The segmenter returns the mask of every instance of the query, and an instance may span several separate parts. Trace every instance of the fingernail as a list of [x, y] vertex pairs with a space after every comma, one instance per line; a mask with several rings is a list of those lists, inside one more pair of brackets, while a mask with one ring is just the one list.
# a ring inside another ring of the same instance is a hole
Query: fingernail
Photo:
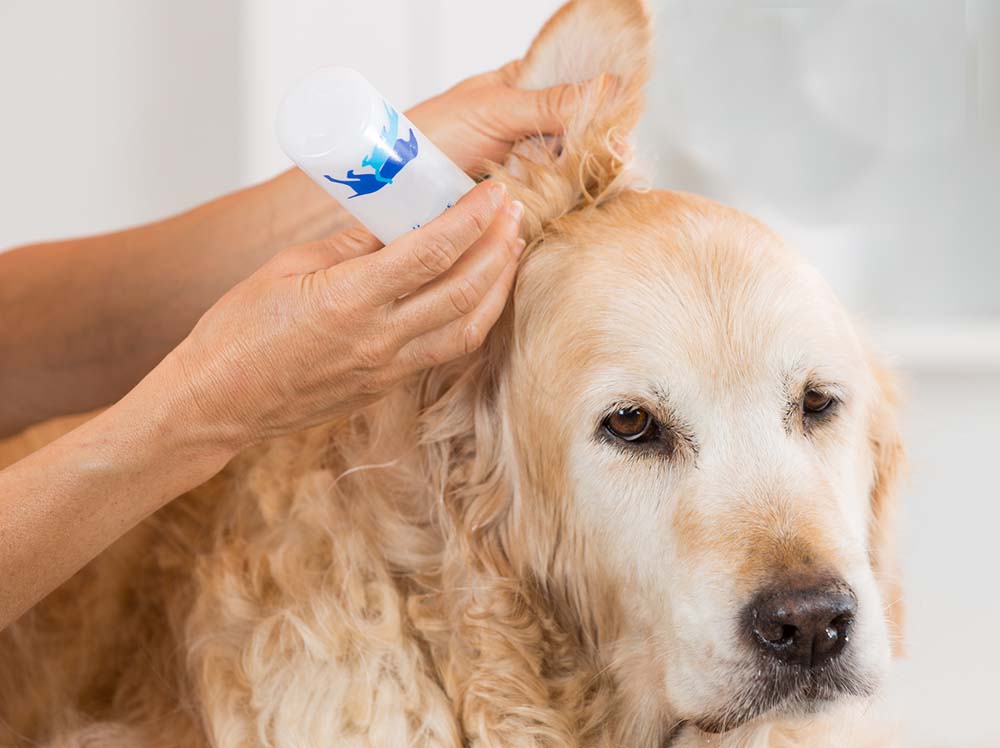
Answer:
[[524, 206], [522, 202], [514, 199], [509, 208], [509, 213], [516, 222], [520, 222], [524, 214]]
[[525, 250], [526, 244], [525, 240], [522, 238], [518, 238], [515, 243], [514, 248], [514, 252], [515, 258], [519, 258]]
[[490, 184], [489, 191], [490, 197], [494, 207], [498, 208], [502, 205], [506, 198], [507, 193], [507, 189], [506, 185], [500, 182], [494, 182]]

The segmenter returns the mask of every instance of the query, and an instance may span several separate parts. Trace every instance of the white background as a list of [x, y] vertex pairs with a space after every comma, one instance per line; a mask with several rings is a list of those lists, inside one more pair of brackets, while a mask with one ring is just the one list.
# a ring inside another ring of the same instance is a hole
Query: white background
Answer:
[[[656, 186], [697, 191], [755, 213], [771, 223], [814, 261], [900, 365], [907, 383], [906, 425], [912, 465], [904, 528], [910, 656], [895, 673], [909, 747], [977, 748], [1000, 745], [1000, 722], [995, 715], [1000, 656], [993, 627], [1000, 618], [996, 527], [1000, 521], [1000, 496], [994, 467], [1000, 440], [1000, 262], [995, 225], [1000, 209], [1000, 4], [991, 0], [895, 2], [742, 2], [665, 0], [659, 4], [656, 72], [638, 142]], [[0, 0], [0, 249], [31, 241], [102, 231], [160, 218], [237, 187], [269, 177], [288, 165], [273, 141], [272, 122], [277, 101], [292, 80], [325, 63], [358, 67], [394, 102], [403, 108], [467, 76], [519, 56], [557, 1], [382, 0], [376, 4], [354, 0], [79, 0]]]

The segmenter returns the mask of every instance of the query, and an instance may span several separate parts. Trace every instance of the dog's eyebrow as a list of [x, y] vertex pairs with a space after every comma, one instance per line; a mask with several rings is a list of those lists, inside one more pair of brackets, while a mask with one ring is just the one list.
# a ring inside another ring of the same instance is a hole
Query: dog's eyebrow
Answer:
[[807, 389], [818, 389], [842, 400], [848, 398], [848, 388], [839, 382], [838, 378], [823, 373], [822, 369], [815, 367], [795, 366], [784, 373], [784, 379], [786, 391], [790, 399], [795, 399], [801, 396]]

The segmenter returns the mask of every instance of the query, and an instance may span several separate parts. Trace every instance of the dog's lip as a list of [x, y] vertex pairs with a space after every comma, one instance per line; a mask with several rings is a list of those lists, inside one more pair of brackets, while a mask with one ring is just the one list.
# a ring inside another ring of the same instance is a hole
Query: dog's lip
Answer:
[[[771, 717], [793, 711], [792, 704], [794, 703], [795, 710], [808, 709], [833, 702], [845, 694], [838, 690], [834, 692], [815, 680], [811, 680], [798, 688], [791, 690], [772, 704], [757, 711], [748, 711], [743, 714], [722, 716], [706, 715], [686, 718], [680, 725], [689, 725], [704, 733], [713, 734], [721, 734], [734, 730], [763, 717]], [[684, 730], [680, 728], [671, 734], [670, 739], [677, 737]]]

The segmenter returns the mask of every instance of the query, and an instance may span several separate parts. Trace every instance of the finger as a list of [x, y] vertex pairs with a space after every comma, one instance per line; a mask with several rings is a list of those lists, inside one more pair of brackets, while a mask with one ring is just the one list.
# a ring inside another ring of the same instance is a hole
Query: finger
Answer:
[[412, 231], [388, 245], [384, 250], [363, 259], [366, 266], [363, 273], [365, 286], [362, 290], [370, 303], [379, 306], [389, 303], [406, 294], [411, 293], [449, 270], [463, 253], [473, 245], [488, 229], [501, 206], [506, 203], [506, 187], [498, 182], [486, 181], [474, 187], [454, 206], [426, 225]]
[[508, 123], [515, 131], [514, 136], [519, 137], [538, 133], [550, 135], [560, 134], [564, 131], [566, 123], [572, 119], [584, 99], [588, 96], [601, 97], [613, 91], [617, 85], [615, 77], [605, 74], [586, 82], [574, 84], [564, 84], [536, 90], [519, 90], [520, 103], [510, 108], [508, 112]]
[[497, 281], [484, 298], [481, 304], [472, 313], [417, 338], [404, 345], [393, 360], [405, 375], [453, 360], [476, 350], [484, 343], [487, 335], [501, 315], [508, 299], [517, 272], [517, 262], [512, 261], [506, 267]]
[[489, 85], [494, 86], [498, 84], [509, 87], [516, 86], [520, 71], [523, 64], [523, 59], [514, 59], [500, 67], [478, 75], [475, 75], [458, 85], [461, 85], [470, 81], [474, 81], [481, 86], [485, 86]]
[[456, 319], [472, 313], [482, 302], [487, 294], [510, 263], [517, 260], [525, 245], [518, 235], [524, 206], [516, 200], [499, 214], [482, 238], [459, 259], [451, 270], [413, 294], [395, 302], [390, 316], [401, 336], [407, 340], [440, 327]]
[[515, 86], [523, 64], [523, 59], [516, 59], [507, 63], [497, 70], [496, 73], [503, 82], [511, 86]]
[[375, 252], [383, 246], [381, 242], [365, 228], [357, 226], [321, 240], [289, 248], [279, 253], [267, 263], [268, 272], [283, 276], [312, 273], [354, 258]]

